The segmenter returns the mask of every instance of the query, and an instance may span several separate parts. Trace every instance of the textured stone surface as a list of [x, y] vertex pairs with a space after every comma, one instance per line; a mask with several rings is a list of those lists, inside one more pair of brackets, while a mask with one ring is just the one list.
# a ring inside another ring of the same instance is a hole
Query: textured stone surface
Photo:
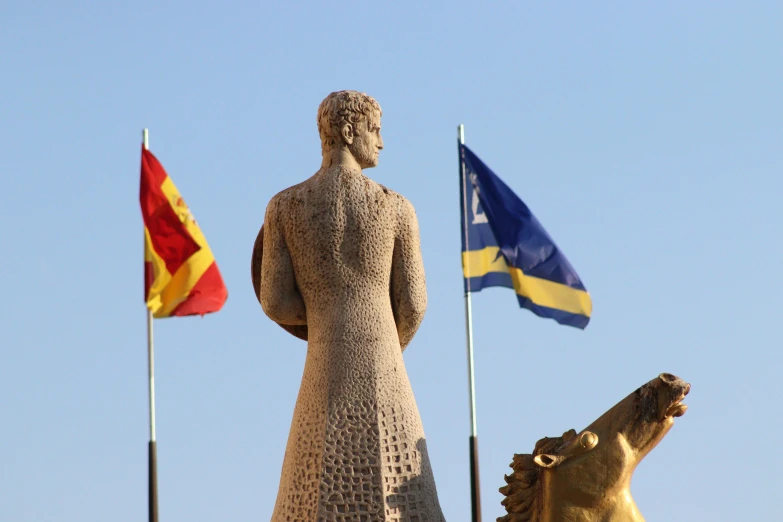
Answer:
[[417, 221], [413, 207], [405, 198], [365, 177], [361, 169], [375, 166], [382, 143], [380, 136], [380, 106], [366, 95], [345, 91], [329, 95], [318, 110], [324, 160], [321, 169], [311, 178], [276, 195], [267, 206], [262, 243], [261, 272], [257, 290], [264, 312], [280, 325], [306, 327], [307, 358], [287, 446], [273, 521], [390, 521], [437, 522], [443, 519], [428, 458], [424, 432], [401, 354], [421, 323], [426, 306], [426, 292]]

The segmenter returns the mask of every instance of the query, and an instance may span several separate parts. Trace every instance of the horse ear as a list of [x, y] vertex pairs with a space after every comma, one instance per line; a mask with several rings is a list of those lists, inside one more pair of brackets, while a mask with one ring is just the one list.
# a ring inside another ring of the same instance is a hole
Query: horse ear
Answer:
[[535, 464], [543, 468], [548, 469], [554, 468], [563, 462], [565, 458], [561, 456], [552, 455], [548, 454], [541, 454], [534, 456], [533, 460]]

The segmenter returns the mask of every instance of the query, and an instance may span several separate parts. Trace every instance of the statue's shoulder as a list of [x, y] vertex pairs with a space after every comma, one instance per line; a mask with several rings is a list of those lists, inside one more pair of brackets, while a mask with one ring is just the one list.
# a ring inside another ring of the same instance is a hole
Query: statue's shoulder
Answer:
[[384, 194], [386, 198], [401, 207], [403, 206], [410, 205], [410, 201], [401, 194], [379, 183], [375, 182], [378, 187]]
[[415, 210], [411, 202], [401, 194], [380, 184], [377, 184], [386, 196], [396, 207], [401, 218], [406, 219], [412, 216], [415, 217]]
[[281, 212], [285, 213], [290, 206], [291, 202], [298, 199], [302, 188], [307, 182], [306, 181], [287, 188], [279, 192], [272, 197], [267, 208], [267, 212], [277, 213]]

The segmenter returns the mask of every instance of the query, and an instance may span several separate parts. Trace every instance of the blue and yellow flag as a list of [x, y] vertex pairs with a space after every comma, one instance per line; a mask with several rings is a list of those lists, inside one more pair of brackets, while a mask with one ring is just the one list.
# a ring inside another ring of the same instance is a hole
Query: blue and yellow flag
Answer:
[[461, 186], [462, 232], [462, 258], [465, 292], [474, 292], [493, 286], [509, 287], [515, 290], [520, 305], [541, 317], [553, 319], [559, 323], [584, 329], [589, 322], [592, 306], [590, 297], [576, 272], [557, 246], [522, 200], [467, 147], [460, 144], [460, 154], [465, 170]]

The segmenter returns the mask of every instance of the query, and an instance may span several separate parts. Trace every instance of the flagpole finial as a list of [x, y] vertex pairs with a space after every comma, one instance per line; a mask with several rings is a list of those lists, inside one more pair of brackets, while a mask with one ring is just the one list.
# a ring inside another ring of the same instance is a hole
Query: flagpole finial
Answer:
[[145, 149], [149, 149], [149, 136], [148, 129], [144, 128], [142, 133], [143, 137], [143, 145]]
[[460, 144], [464, 144], [464, 126], [465, 125], [461, 124], [458, 127], [458, 136], [459, 142]]

